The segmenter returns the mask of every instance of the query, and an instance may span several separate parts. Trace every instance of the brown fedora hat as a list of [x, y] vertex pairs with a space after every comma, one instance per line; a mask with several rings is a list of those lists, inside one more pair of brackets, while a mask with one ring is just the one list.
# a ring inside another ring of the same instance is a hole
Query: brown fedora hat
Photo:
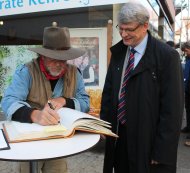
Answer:
[[31, 48], [28, 49], [39, 54], [53, 59], [62, 60], [69, 60], [77, 58], [83, 55], [86, 52], [80, 49], [71, 47], [70, 40], [70, 36], [69, 29], [66, 27], [60, 28], [62, 27], [57, 27], [57, 23], [55, 22], [53, 22], [51, 27], [46, 27], [44, 28], [43, 39], [43, 47]]

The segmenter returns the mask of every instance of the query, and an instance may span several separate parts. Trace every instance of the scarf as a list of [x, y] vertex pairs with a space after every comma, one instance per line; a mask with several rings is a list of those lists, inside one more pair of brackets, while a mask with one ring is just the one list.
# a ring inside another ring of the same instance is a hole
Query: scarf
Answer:
[[47, 71], [45, 65], [44, 67], [44, 62], [42, 57], [40, 57], [40, 68], [43, 73], [44, 73], [45, 77], [49, 80], [56, 80], [60, 78], [66, 73], [67, 69], [66, 68], [64, 69], [63, 70], [58, 76], [53, 76]]

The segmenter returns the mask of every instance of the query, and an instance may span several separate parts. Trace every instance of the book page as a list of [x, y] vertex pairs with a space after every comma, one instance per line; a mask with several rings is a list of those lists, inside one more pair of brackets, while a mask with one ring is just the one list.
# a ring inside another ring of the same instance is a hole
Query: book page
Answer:
[[58, 110], [58, 114], [60, 115], [61, 123], [61, 124], [67, 128], [67, 131], [64, 132], [64, 135], [68, 136], [74, 132], [72, 131], [78, 130], [90, 132], [105, 134], [113, 136], [118, 136], [116, 135], [110, 130], [111, 126], [111, 124], [96, 117], [89, 115], [89, 114], [78, 111], [68, 108], [62, 108]]
[[73, 123], [78, 120], [81, 119], [85, 119], [85, 118], [89, 119], [93, 119], [99, 121], [99, 122], [103, 122], [107, 124], [109, 124], [109, 123], [102, 120], [98, 118], [92, 116], [86, 113], [85, 113], [75, 110], [68, 108], [62, 108], [58, 110], [58, 114], [60, 115], [61, 122], [60, 120], [61, 125], [62, 125], [68, 129], [71, 127], [72, 127]]
[[76, 130], [78, 130], [90, 132], [103, 134], [112, 136], [117, 137], [119, 137], [110, 130], [111, 126], [106, 124], [101, 123], [103, 122], [99, 123], [99, 121], [94, 120], [92, 120], [88, 119], [90, 120], [84, 119], [86, 120], [81, 120], [77, 121], [74, 123]]
[[[42, 126], [38, 124], [34, 123], [25, 123], [15, 122], [11, 122], [14, 129], [15, 129], [19, 132], [17, 133], [26, 133], [26, 134], [30, 133], [43, 131], [43, 130], [45, 126]], [[19, 127], [21, 128], [16, 128]]]
[[66, 131], [65, 127], [59, 125], [45, 126], [40, 125], [35, 123], [23, 123], [12, 121], [4, 123], [4, 126], [8, 135], [9, 142], [10, 141], [20, 140], [29, 139], [46, 138], [58, 135], [64, 135], [64, 131]]
[[107, 124], [103, 122], [97, 120], [89, 119], [80, 119], [76, 121], [75, 120], [74, 125], [75, 127], [82, 126], [87, 126], [91, 125], [91, 124], [100, 126], [108, 128], [111, 128], [111, 125], [109, 124]]
[[[31, 133], [46, 132], [64, 131], [67, 129], [63, 126], [57, 125], [44, 126], [34, 123], [22, 123], [13, 121], [11, 122], [10, 122], [13, 129], [14, 130], [15, 130], [19, 133], [26, 134]], [[7, 124], [9, 124], [8, 122]]]
[[7, 135], [8, 135], [8, 140], [12, 142], [16, 142], [26, 140], [24, 141], [31, 140], [37, 140], [51, 138], [59, 138], [70, 137], [74, 134], [75, 130], [79, 130], [89, 132], [96, 133], [107, 134], [111, 136], [114, 136], [110, 129], [111, 127], [110, 123], [82, 112], [68, 108], [62, 108], [58, 110], [58, 114], [60, 115], [60, 125], [55, 125], [45, 126], [34, 123], [22, 123], [14, 121], [5, 122], [3, 125]]

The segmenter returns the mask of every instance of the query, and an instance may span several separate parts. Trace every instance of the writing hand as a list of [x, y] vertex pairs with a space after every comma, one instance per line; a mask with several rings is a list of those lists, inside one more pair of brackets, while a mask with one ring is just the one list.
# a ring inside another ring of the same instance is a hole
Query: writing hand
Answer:
[[55, 125], [59, 123], [60, 119], [60, 118], [57, 112], [49, 107], [47, 104], [44, 108], [45, 109], [39, 110], [34, 110], [31, 115], [31, 118], [32, 122], [42, 125]]
[[66, 104], [66, 102], [65, 98], [61, 97], [57, 97], [59, 98], [52, 98], [49, 100], [53, 106], [55, 110], [57, 110], [65, 106]]

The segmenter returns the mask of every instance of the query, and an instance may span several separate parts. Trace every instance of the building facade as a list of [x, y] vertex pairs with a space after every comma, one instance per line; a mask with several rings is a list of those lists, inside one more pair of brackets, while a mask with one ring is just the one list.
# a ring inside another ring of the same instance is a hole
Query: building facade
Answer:
[[[117, 24], [115, 19], [118, 11], [122, 4], [131, 0], [108, 0], [110, 1], [103, 0], [98, 2], [97, 0], [84, 0], [72, 2], [72, 0], [48, 0], [40, 1], [28, 0], [28, 5], [26, 0], [25, 3], [21, 1], [14, 1], [7, 3], [2, 3], [1, 8], [0, 21], [3, 21], [3, 25], [0, 25], [0, 44], [40, 44], [42, 39], [43, 29], [45, 26], [49, 26], [51, 22], [55, 21], [61, 26], [66, 26], [70, 28], [87, 28], [106, 27], [108, 20], [113, 20], [113, 31]], [[151, 17], [150, 24], [150, 30], [152, 34], [161, 39], [166, 40], [173, 40], [174, 36], [174, 29], [175, 13], [174, 4], [172, 0], [135, 0], [138, 1], [148, 8]]]
[[[72, 45], [86, 50], [89, 54], [90, 59], [89, 63], [94, 66], [94, 82], [89, 87], [99, 88], [102, 89], [103, 87], [108, 64], [109, 64], [110, 54], [109, 48], [121, 39], [116, 27], [117, 23], [117, 14], [123, 4], [129, 1], [134, 1], [142, 3], [148, 10], [150, 14], [150, 32], [156, 37], [164, 41], [173, 40], [174, 38], [174, 22], [175, 14], [174, 5], [172, 0], [123, 0], [82, 0], [78, 1], [74, 0], [17, 0], [13, 1], [6, 1], [3, 3], [0, 2], [0, 80], [0, 98], [2, 97], [4, 90], [11, 81], [13, 72], [19, 64], [24, 63], [36, 57], [33, 53], [27, 50], [28, 47], [38, 46], [42, 46], [43, 33], [44, 27], [51, 26], [53, 22], [57, 22], [59, 26], [68, 27], [70, 28]], [[83, 72], [83, 58], [79, 57], [75, 61], [69, 62], [78, 66]]]

